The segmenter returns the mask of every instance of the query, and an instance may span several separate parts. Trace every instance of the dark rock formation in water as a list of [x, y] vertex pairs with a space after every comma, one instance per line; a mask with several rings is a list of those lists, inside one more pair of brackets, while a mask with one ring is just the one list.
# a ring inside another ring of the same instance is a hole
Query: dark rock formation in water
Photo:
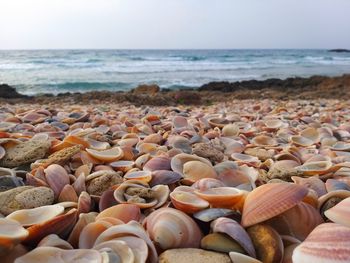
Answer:
[[15, 88], [12, 87], [7, 84], [0, 84], [0, 97], [3, 98], [21, 98], [28, 97], [17, 92]]

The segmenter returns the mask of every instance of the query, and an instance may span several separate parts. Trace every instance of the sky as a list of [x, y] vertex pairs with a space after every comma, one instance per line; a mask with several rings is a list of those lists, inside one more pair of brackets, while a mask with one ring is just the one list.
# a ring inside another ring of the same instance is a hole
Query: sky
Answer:
[[350, 48], [350, 0], [344, 0], [0, 0], [0, 49], [86, 49], [91, 48], [100, 49], [104, 48], [113, 49], [187, 49], [266, 48]]

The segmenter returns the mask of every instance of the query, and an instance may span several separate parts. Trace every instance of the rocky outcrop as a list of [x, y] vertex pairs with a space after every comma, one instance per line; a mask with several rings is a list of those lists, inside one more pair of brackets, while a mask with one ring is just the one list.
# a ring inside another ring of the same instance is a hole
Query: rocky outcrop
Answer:
[[346, 49], [330, 49], [332, 50], [328, 50], [328, 52], [332, 52], [343, 53], [349, 53], [350, 51], [350, 50]]
[[145, 84], [141, 84], [143, 85], [140, 85], [134, 89], [132, 91], [133, 94], [138, 94], [153, 95], [159, 92], [160, 91], [160, 87], [158, 85], [154, 84], [149, 85]]
[[23, 98], [27, 96], [21, 94], [16, 91], [16, 89], [6, 84], [0, 84], [0, 97], [3, 98]]

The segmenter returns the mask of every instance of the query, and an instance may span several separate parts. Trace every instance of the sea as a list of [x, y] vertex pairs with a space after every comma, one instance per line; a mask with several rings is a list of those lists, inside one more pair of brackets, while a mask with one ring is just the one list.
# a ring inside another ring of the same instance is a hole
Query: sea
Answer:
[[350, 53], [338, 53], [325, 50], [286, 50], [237, 49], [233, 50], [0, 50], [0, 83], [5, 83], [15, 87], [21, 93], [31, 95], [42, 93], [86, 92], [96, 90], [127, 91], [141, 84], [158, 84], [161, 88], [176, 89], [196, 88], [213, 81], [226, 81], [230, 82], [255, 79], [260, 80], [271, 78], [305, 77], [316, 75], [338, 76], [350, 72]]

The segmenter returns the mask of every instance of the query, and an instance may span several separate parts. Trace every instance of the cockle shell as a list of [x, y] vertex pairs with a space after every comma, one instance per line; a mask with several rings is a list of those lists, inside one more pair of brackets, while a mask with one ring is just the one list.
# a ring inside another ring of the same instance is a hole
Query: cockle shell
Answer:
[[98, 251], [94, 250], [84, 249], [66, 250], [54, 247], [38, 247], [23, 256], [16, 259], [14, 263], [34, 263], [38, 262], [55, 263], [59, 262], [66, 263], [70, 262], [83, 263], [104, 263], [102, 256]]
[[110, 149], [99, 151], [92, 149], [87, 148], [86, 150], [90, 155], [99, 160], [109, 162], [118, 160], [122, 158], [123, 156], [123, 152], [121, 148], [119, 147], [115, 147]]
[[188, 248], [190, 247], [195, 248], [199, 248], [202, 235], [201, 231], [199, 228], [192, 218], [191, 218], [183, 212], [172, 208], [160, 208], [149, 215], [144, 221], [144, 226], [148, 233], [151, 239], [160, 249], [164, 250], [172, 248]]
[[126, 223], [133, 220], [135, 221], [139, 221], [141, 217], [141, 213], [140, 209], [137, 205], [131, 204], [119, 204], [114, 206], [113, 206], [106, 209], [100, 212], [96, 218], [96, 220], [98, 220], [107, 217], [111, 217], [116, 218]]
[[215, 233], [221, 233], [226, 234], [238, 243], [251, 257], [255, 258], [256, 256], [255, 250], [252, 241], [247, 233], [242, 226], [235, 221], [231, 219], [223, 217], [220, 217], [212, 222], [211, 224], [211, 228], [214, 234]]
[[329, 161], [319, 161], [317, 162], [312, 162], [304, 163], [303, 165], [295, 167], [296, 170], [303, 172], [304, 175], [320, 175], [328, 173], [332, 166], [332, 163]]
[[55, 234], [52, 234], [48, 235], [39, 242], [37, 246], [40, 247], [55, 247], [63, 249], [73, 249], [72, 245], [66, 241], [62, 239]]
[[8, 215], [6, 218], [17, 221], [18, 222], [23, 226], [31, 226], [31, 225], [43, 223], [50, 220], [55, 217], [63, 213], [65, 208], [59, 205], [50, 205], [48, 206], [44, 206], [31, 209], [24, 209], [16, 211]]
[[254, 137], [251, 142], [256, 146], [264, 147], [271, 146], [277, 146], [278, 144], [278, 143], [274, 138], [264, 135], [259, 135], [255, 137]]
[[70, 183], [69, 177], [67, 171], [61, 166], [57, 164], [51, 164], [44, 170], [45, 174], [46, 181], [54, 192], [56, 197], [58, 197], [64, 186]]
[[175, 189], [170, 195], [171, 200], [175, 208], [176, 208], [186, 213], [192, 214], [204, 209], [208, 207], [209, 203], [206, 201], [200, 198], [193, 193], [183, 191]]
[[129, 180], [136, 180], [143, 181], [147, 183], [151, 181], [152, 177], [152, 172], [150, 171], [131, 171], [124, 175], [124, 179]]
[[169, 158], [165, 156], [160, 156], [158, 157], [154, 157], [144, 164], [146, 165], [143, 166], [143, 170], [147, 171], [164, 170], [170, 170], [171, 168], [170, 162], [171, 162], [170, 158]]
[[345, 226], [350, 227], [350, 197], [348, 197], [337, 204], [333, 207], [325, 211], [324, 214], [327, 218], [338, 224], [340, 224]]
[[303, 242], [297, 247], [295, 249], [292, 256], [293, 262], [304, 263], [318, 263], [322, 262], [343, 263], [350, 262], [350, 228], [338, 224], [332, 223], [325, 223], [316, 227], [309, 235], [304, 242]]
[[130, 263], [134, 263], [135, 261], [135, 257], [133, 252], [129, 246], [123, 241], [119, 240], [110, 240], [112, 241], [108, 241], [101, 243], [93, 248], [103, 253], [104, 252], [107, 254], [111, 261], [116, 258], [118, 260], [120, 260], [120, 262]]
[[271, 218], [282, 213], [291, 208], [301, 201], [307, 193], [307, 189], [304, 187], [292, 184], [286, 183], [274, 183], [272, 184], [267, 184], [260, 186], [249, 193], [245, 200], [243, 209], [242, 218], [242, 224], [244, 227], [248, 227]]

